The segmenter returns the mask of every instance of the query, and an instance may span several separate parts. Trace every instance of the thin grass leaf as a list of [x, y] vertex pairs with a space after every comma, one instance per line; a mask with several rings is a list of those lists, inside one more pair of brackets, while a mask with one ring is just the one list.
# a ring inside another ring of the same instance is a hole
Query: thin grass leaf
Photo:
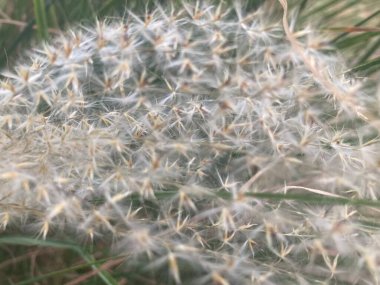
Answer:
[[[346, 73], [351, 72], [367, 71], [375, 67], [380, 67], [380, 57], [377, 57], [367, 62], [354, 67], [346, 71]], [[376, 71], [372, 70], [369, 72], [372, 73]]]
[[[380, 208], [380, 201], [367, 199], [361, 199], [341, 197], [328, 196], [314, 193], [315, 194], [287, 193], [286, 194], [280, 193], [258, 192], [247, 192], [243, 194], [242, 193], [241, 197], [250, 197], [264, 200], [268, 200], [269, 202], [284, 201], [294, 201], [307, 203], [319, 205], [344, 205], [361, 206], [365, 206], [377, 208]], [[156, 198], [161, 199], [166, 199], [175, 197], [179, 193], [176, 191], [164, 191], [155, 193]], [[214, 193], [215, 196], [224, 199], [232, 200], [233, 196], [230, 192], [224, 191], [219, 191]], [[137, 201], [141, 200], [141, 197], [137, 195], [132, 195], [126, 199], [128, 200]]]
[[299, 10], [297, 11], [301, 12], [306, 8], [307, 2], [309, 0], [302, 0], [301, 4], [299, 6]]
[[109, 257], [107, 258], [101, 259], [91, 262], [87, 262], [87, 263], [74, 266], [68, 267], [64, 269], [51, 272], [31, 278], [20, 282], [16, 284], [18, 285], [22, 285], [31, 284], [48, 278], [55, 277], [61, 275], [66, 274], [70, 272], [79, 270], [86, 269], [93, 266], [99, 266], [99, 267], [107, 261], [114, 259], [113, 257]]
[[37, 31], [40, 39], [47, 39], [48, 37], [48, 30], [47, 17], [45, 7], [45, 0], [33, 0], [34, 6], [34, 10], [36, 21], [37, 27]]
[[[323, 17], [324, 20], [328, 20], [332, 18], [336, 17], [340, 14], [342, 13], [356, 4], [357, 4], [357, 1], [355, 0], [351, 1], [348, 1], [348, 3], [342, 7], [337, 7], [339, 8], [335, 11], [328, 14]], [[340, 3], [345, 3], [343, 2], [342, 2]]]
[[6, 237], [0, 237], [0, 245], [13, 245], [34, 246], [49, 247], [53, 248], [70, 250], [77, 253], [79, 255], [95, 270], [104, 283], [108, 285], [116, 285], [117, 281], [107, 272], [100, 270], [99, 266], [97, 265], [93, 256], [89, 254], [81, 247], [73, 243], [64, 242], [62, 241], [42, 240], [34, 238], [23, 237], [17, 236], [8, 236]]
[[363, 44], [361, 43], [366, 42], [371, 39], [380, 35], [380, 32], [368, 32], [364, 33], [347, 38], [340, 41], [335, 44], [339, 49], [346, 49], [358, 44]]
[[380, 49], [380, 38], [372, 44], [367, 50], [366, 53], [361, 56], [357, 61], [355, 65], [359, 65], [360, 63], [364, 62], [370, 58], [374, 53]]
[[[377, 11], [371, 14], [371, 15], [357, 23], [354, 27], [359, 27], [367, 22], [379, 14], [380, 14], [380, 10], [377, 10]], [[331, 41], [330, 43], [334, 43], [338, 41], [342, 38], [350, 34], [350, 32], [345, 32], [343, 33], [332, 40]]]
[[103, 5], [102, 5], [98, 11], [99, 16], [100, 15], [103, 15], [107, 13], [116, 6], [118, 6], [120, 5], [120, 1], [118, 0], [108, 0], [110, 1], [105, 1]]
[[50, 27], [54, 27], [58, 28], [59, 26], [59, 21], [55, 5], [50, 5], [52, 6], [48, 7], [48, 26]]
[[307, 18], [313, 15], [317, 15], [320, 13], [322, 13], [328, 9], [330, 9], [330, 7], [336, 5], [337, 3], [337, 1], [336, 0], [332, 0], [330, 1], [325, 2], [327, 3], [322, 4], [319, 6], [313, 9], [312, 9], [306, 13], [301, 17], [302, 21], [309, 19]]
[[362, 27], [349, 26], [345, 27], [328, 27], [322, 30], [334, 31], [345, 32], [345, 33], [350, 34], [358, 32], [380, 32], [380, 28], [372, 27]]

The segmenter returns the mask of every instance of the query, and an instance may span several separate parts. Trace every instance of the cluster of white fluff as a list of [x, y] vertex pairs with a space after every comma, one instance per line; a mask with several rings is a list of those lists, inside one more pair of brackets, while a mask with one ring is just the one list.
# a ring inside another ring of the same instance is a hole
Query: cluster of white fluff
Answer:
[[[5, 230], [17, 228], [42, 238], [57, 237], [63, 232], [89, 241], [108, 240], [119, 253], [125, 256], [128, 271], [136, 269], [136, 275], [177, 284], [315, 284], [319, 282], [342, 284], [376, 284], [380, 277], [379, 226], [373, 221], [379, 214], [375, 207], [350, 206], [346, 199], [377, 199], [380, 185], [378, 148], [375, 128], [371, 127], [370, 97], [339, 75], [339, 58], [321, 52], [316, 36], [310, 29], [294, 33], [270, 13], [267, 4], [252, 12], [244, 12], [244, 1], [229, 6], [205, 2], [183, 3], [181, 7], [159, 6], [142, 16], [129, 11], [122, 21], [99, 21], [97, 26], [75, 29], [32, 52], [30, 58], [18, 64], [12, 72], [4, 72], [0, 90], [0, 227]], [[328, 199], [344, 202], [340, 205], [330, 204]]]

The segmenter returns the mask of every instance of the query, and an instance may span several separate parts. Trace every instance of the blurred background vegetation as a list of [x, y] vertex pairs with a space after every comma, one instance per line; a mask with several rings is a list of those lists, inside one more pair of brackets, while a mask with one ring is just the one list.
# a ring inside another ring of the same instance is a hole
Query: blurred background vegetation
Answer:
[[[146, 280], [134, 280], [133, 272], [125, 273], [118, 275], [116, 268], [121, 264], [120, 257], [111, 258], [106, 254], [108, 245], [99, 245], [96, 250], [75, 245], [24, 238], [9, 238], [4, 236], [0, 238], [0, 284], [63, 284], [71, 280], [69, 284], [127, 284], [125, 277], [128, 275], [129, 284], [161, 284], [158, 282], [150, 283]], [[132, 0], [0, 0], [0, 69], [12, 68], [13, 64], [19, 55], [39, 42], [47, 40], [68, 27], [83, 24], [91, 24], [97, 19], [101, 19], [105, 17], [122, 17], [127, 9], [141, 10], [142, 14], [154, 1]], [[295, 8], [289, 18], [295, 28], [311, 25], [318, 30], [326, 40], [326, 47], [334, 46], [343, 54], [347, 62], [347, 72], [358, 78], [368, 78], [372, 85], [376, 85], [380, 75], [380, 0], [289, 0], [289, 5]], [[246, 9], [254, 9], [264, 2], [272, 2], [274, 7], [281, 7], [276, 0], [249, 0]], [[112, 276], [105, 271], [112, 270]]]
[[[123, 17], [126, 8], [143, 11], [155, 2], [150, 0], [17, 0], [0, 0], [0, 68], [9, 67], [18, 53], [39, 41], [48, 39], [69, 26], [81, 24], [90, 24], [96, 20], [106, 17]], [[376, 0], [289, 0], [289, 5], [295, 8], [298, 12], [290, 16], [296, 26], [304, 27], [310, 23], [320, 31], [327, 39], [326, 45], [332, 44], [342, 52], [347, 59], [349, 67], [356, 71], [360, 71], [363, 76], [368, 76], [380, 70], [380, 2]], [[272, 2], [274, 6], [280, 7], [276, 0], [249, 0], [246, 9], [252, 9], [265, 2]]]

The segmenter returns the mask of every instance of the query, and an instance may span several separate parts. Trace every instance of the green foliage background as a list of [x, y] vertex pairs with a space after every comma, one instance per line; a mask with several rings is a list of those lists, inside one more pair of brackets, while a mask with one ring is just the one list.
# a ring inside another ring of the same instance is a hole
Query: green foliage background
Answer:
[[[38, 41], [45, 40], [69, 26], [80, 24], [88, 24], [104, 17], [122, 17], [126, 8], [143, 12], [155, 3], [153, 1], [127, 0], [14, 0], [0, 0], [0, 68], [9, 67], [16, 56], [22, 50], [29, 47]], [[333, 0], [321, 0], [317, 1], [305, 0], [289, 0], [289, 5], [296, 8], [297, 13], [291, 14], [291, 21], [297, 26], [303, 26], [311, 24], [315, 27], [330, 40], [326, 44], [333, 44], [347, 57], [349, 66], [355, 71], [361, 71], [362, 75], [367, 76], [380, 70], [380, 3], [376, 0], [345, 0], [341, 1]], [[276, 9], [282, 9], [276, 0], [251, 0], [245, 9], [253, 9], [264, 2], [271, 2]], [[159, 1], [159, 3], [169, 2], [175, 5], [180, 1]]]

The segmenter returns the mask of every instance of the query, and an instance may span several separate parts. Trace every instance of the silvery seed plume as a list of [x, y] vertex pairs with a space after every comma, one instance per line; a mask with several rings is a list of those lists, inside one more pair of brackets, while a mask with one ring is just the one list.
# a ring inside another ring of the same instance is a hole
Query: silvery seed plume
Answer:
[[[273, 10], [273, 5], [280, 9], [280, 3], [266, 3], [257, 10], [248, 12], [244, 9], [246, 0], [229, 4], [206, 1], [188, 1], [178, 5], [159, 5], [142, 15], [129, 10], [124, 19], [99, 21], [97, 25], [75, 28], [36, 48], [10, 71], [4, 71], [0, 91], [0, 228], [6, 232], [10, 229], [41, 238], [57, 238], [63, 232], [82, 242], [108, 241], [113, 250], [125, 256], [125, 267], [152, 280], [161, 280], [170, 284], [379, 284], [380, 232], [376, 220], [379, 216], [376, 201], [379, 195], [379, 149], [375, 116], [377, 100], [342, 75], [344, 66], [339, 55], [323, 52], [322, 38], [310, 28], [293, 32]], [[348, 201], [353, 201], [373, 200], [373, 206], [361, 206]]]

